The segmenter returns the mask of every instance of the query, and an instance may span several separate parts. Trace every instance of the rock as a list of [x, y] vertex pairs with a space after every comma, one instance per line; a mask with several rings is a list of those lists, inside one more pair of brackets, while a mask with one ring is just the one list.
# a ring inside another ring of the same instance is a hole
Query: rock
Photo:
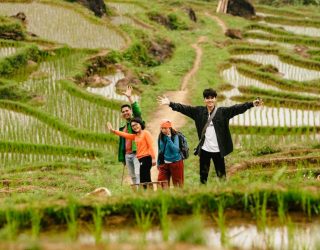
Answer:
[[147, 85], [155, 85], [158, 81], [157, 77], [154, 75], [149, 73], [141, 72], [139, 74], [139, 78], [142, 83], [142, 84]]
[[268, 64], [266, 65], [262, 65], [259, 69], [260, 71], [270, 73], [278, 74], [279, 72], [278, 68], [272, 65]]
[[241, 41], [242, 37], [243, 39], [241, 31], [238, 29], [227, 29], [227, 32], [226, 30], [225, 35], [233, 39], [240, 39]]
[[103, 0], [77, 0], [77, 2], [78, 2], [94, 12], [95, 15], [99, 17], [101, 17], [106, 14], [107, 14], [107, 9], [105, 4]]
[[19, 20], [23, 22], [24, 23], [26, 23], [26, 16], [24, 12], [19, 12], [15, 15], [9, 16], [11, 17]]
[[193, 9], [192, 8], [188, 8], [188, 13], [190, 20], [191, 20], [195, 22], [197, 22], [197, 18], [195, 13]]
[[5, 179], [1, 181], [3, 185], [4, 186], [8, 188], [9, 188], [10, 184], [10, 180], [7, 180]]
[[150, 20], [151, 20], [160, 24], [168, 28], [170, 28], [170, 23], [168, 19], [168, 18], [158, 13], [149, 13], [148, 15]]
[[308, 51], [308, 47], [301, 45], [295, 45], [294, 48], [295, 53], [296, 53], [306, 58], [308, 58], [311, 56], [306, 52]]
[[31, 60], [28, 60], [27, 62], [27, 66], [30, 67], [36, 67], [37, 65], [37, 63]]
[[39, 79], [43, 78], [48, 77], [49, 74], [47, 72], [39, 71], [34, 71], [36, 72], [32, 72], [30, 76], [30, 78], [35, 79]]
[[86, 196], [104, 197], [109, 197], [111, 196], [111, 192], [106, 188], [104, 187], [99, 187], [101, 188], [96, 188], [95, 190], [91, 192], [86, 194]]
[[107, 79], [96, 74], [95, 75], [87, 77], [86, 80], [88, 82], [86, 82], [88, 86], [95, 88], [102, 87], [104, 87], [110, 84], [111, 83], [110, 80]]
[[116, 86], [117, 90], [124, 91], [125, 91], [126, 87], [129, 85], [133, 86], [135, 88], [134, 86], [139, 84], [140, 82], [138, 78], [134, 76], [130, 71], [125, 77], [119, 80], [116, 84]]
[[38, 37], [36, 34], [28, 31], [28, 32], [26, 33], [32, 37]]
[[166, 39], [162, 39], [161, 41], [151, 41], [149, 46], [148, 50], [153, 56], [156, 60], [157, 61], [161, 63], [166, 59], [171, 57], [173, 53], [174, 45], [172, 42]]
[[46, 101], [45, 97], [41, 96], [34, 96], [30, 101], [31, 104], [35, 106], [41, 106], [45, 104], [46, 102]]
[[10, 39], [20, 41], [24, 39], [24, 36], [22, 32], [18, 32], [17, 30], [17, 32], [13, 31], [12, 32], [8, 31], [10, 32], [0, 32], [0, 38], [5, 39]]
[[228, 13], [235, 16], [239, 16], [247, 18], [251, 18], [255, 16], [255, 9], [253, 5], [249, 2], [246, 0], [229, 0], [228, 3], [227, 9], [227, 13]]

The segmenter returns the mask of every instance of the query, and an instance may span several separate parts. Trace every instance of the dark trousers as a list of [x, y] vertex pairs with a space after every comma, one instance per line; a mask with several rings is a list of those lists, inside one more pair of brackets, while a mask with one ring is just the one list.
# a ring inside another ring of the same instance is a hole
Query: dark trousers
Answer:
[[206, 184], [207, 182], [209, 172], [210, 168], [210, 160], [212, 159], [214, 164], [216, 173], [219, 178], [225, 178], [226, 176], [225, 166], [224, 157], [221, 156], [220, 152], [215, 153], [211, 152], [208, 152], [202, 149], [201, 148], [200, 159], [199, 157], [200, 163], [200, 181], [202, 184]]
[[168, 185], [170, 186], [170, 179], [172, 176], [172, 181], [174, 186], [177, 187], [183, 187], [184, 179], [184, 165], [183, 160], [181, 160], [176, 162], [170, 163], [166, 163], [162, 165], [159, 166], [158, 171], [159, 169], [158, 177], [158, 181], [168, 181]]
[[140, 183], [151, 182], [151, 177], [150, 172], [152, 165], [152, 160], [151, 156], [145, 156], [145, 157], [138, 159], [140, 163]]

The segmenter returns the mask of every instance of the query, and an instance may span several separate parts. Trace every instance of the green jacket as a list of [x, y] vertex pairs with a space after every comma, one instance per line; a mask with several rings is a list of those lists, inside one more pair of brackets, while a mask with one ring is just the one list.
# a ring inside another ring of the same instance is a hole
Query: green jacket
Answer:
[[[121, 162], [125, 163], [125, 138], [121, 137], [119, 137], [119, 143], [118, 156], [118, 160]], [[135, 118], [141, 118], [141, 110], [137, 102], [134, 102], [131, 106], [134, 119]], [[127, 125], [128, 132], [132, 134], [132, 130], [130, 121], [126, 121], [126, 124], [119, 128], [120, 132], [121, 130], [122, 132]], [[135, 151], [137, 150], [136, 144], [133, 140], [132, 142], [132, 150]]]

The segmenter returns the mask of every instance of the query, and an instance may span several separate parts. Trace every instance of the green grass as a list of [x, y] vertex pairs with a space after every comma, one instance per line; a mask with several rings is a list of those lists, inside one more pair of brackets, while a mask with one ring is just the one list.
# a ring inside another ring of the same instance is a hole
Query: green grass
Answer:
[[[185, 162], [185, 189], [173, 189], [155, 192], [141, 190], [134, 193], [126, 182], [121, 187], [123, 165], [117, 162], [114, 146], [118, 139], [102, 129], [94, 129], [90, 125], [96, 121], [104, 125], [103, 112], [109, 109], [117, 112], [121, 103], [93, 95], [75, 84], [74, 78], [85, 75], [92, 61], [88, 59], [101, 50], [77, 50], [66, 47], [51, 49], [52, 44], [38, 38], [22, 42], [0, 39], [1, 46], [13, 46], [18, 48], [18, 54], [2, 59], [0, 65], [3, 73], [0, 77], [1, 108], [30, 116], [51, 129], [74, 139], [60, 145], [40, 144], [7, 140], [0, 141], [0, 150], [9, 164], [0, 169], [0, 238], [12, 243], [29, 229], [32, 240], [40, 242], [42, 233], [57, 227], [68, 232], [70, 239], [62, 238], [61, 242], [73, 240], [89, 227], [96, 243], [104, 244], [103, 230], [113, 230], [111, 217], [125, 218], [127, 228], [137, 227], [143, 235], [139, 246], [144, 248], [148, 231], [154, 228], [160, 229], [164, 239], [170, 244], [170, 232], [174, 230], [178, 242], [205, 245], [206, 241], [203, 230], [206, 226], [199, 214], [215, 216], [224, 246], [228, 246], [227, 226], [235, 217], [228, 217], [229, 212], [235, 210], [245, 213], [262, 229], [268, 228], [269, 214], [275, 214], [283, 224], [290, 224], [288, 218], [297, 213], [305, 220], [319, 218], [319, 183], [316, 179], [319, 150], [318, 135], [320, 128], [306, 127], [230, 127], [234, 143], [234, 152], [226, 157], [227, 180], [223, 182], [217, 180], [212, 162], [207, 186], [199, 186], [199, 158], [192, 155]], [[259, 52], [278, 55], [282, 61], [302, 67], [319, 70], [319, 62], [314, 59], [320, 54], [318, 50], [313, 48], [307, 52], [314, 57], [306, 58], [275, 46], [250, 45], [245, 41], [234, 41], [225, 37], [219, 25], [205, 14], [206, 10], [213, 15], [218, 1], [154, 1], [151, 6], [147, 0], [117, 1], [137, 4], [144, 8], [134, 17], [154, 28], [141, 30], [128, 25], [114, 28], [132, 42], [122, 51], [112, 52], [107, 59], [122, 65], [136, 77], [146, 74], [154, 78], [153, 82], [138, 83], [135, 87], [141, 91], [141, 105], [144, 118], [148, 122], [158, 106], [156, 97], [168, 91], [179, 90], [183, 77], [192, 67], [196, 55], [192, 46], [202, 35], [208, 39], [199, 45], [203, 52], [200, 69], [192, 78], [187, 86], [189, 91], [188, 101], [193, 105], [203, 105], [202, 90], [211, 87], [221, 91], [228, 84], [221, 75], [221, 71], [232, 63], [262, 81], [285, 86], [286, 91], [296, 87], [314, 93], [319, 93], [318, 82], [302, 82], [287, 81], [257, 70], [260, 65], [244, 61], [229, 61], [232, 54]], [[260, 38], [296, 44], [318, 46], [320, 39], [290, 34], [280, 29], [269, 28], [258, 24], [254, 21], [228, 15], [217, 14], [226, 24], [227, 28], [265, 30], [272, 34]], [[293, 106], [311, 108], [320, 109], [316, 97], [303, 97], [298, 93], [269, 91], [248, 87], [239, 89], [245, 94], [241, 100], [258, 95], [278, 106], [291, 101]], [[312, 17], [317, 16], [316, 8], [283, 8], [259, 7], [262, 11], [282, 14], [282, 19], [272, 19], [282, 23], [299, 23], [297, 19], [306, 15]], [[148, 42], [169, 39], [175, 47], [171, 58], [155, 63], [148, 50]], [[188, 28], [172, 30], [149, 20], [147, 12], [154, 11], [165, 16], [176, 13], [176, 23]], [[44, 2], [76, 9], [82, 16], [102, 25], [108, 25], [109, 21], [98, 19], [80, 5], [50, 1]], [[188, 118], [186, 126], [181, 129], [188, 139], [191, 152], [198, 142], [194, 122]], [[112, 196], [107, 198], [87, 197], [87, 193], [98, 187], [106, 187], [111, 190]], [[47, 96], [46, 103], [38, 107], [27, 102], [29, 95]], [[58, 73], [41, 77], [41, 67], [47, 63], [54, 68]], [[195, 10], [198, 18], [197, 24], [190, 21], [185, 8], [190, 6]], [[170, 218], [178, 215], [185, 215], [189, 218], [179, 228]], [[249, 166], [230, 175], [231, 166], [246, 162]], [[39, 63], [36, 68], [28, 71], [26, 63], [29, 58]], [[55, 91], [50, 92], [50, 78], [62, 77], [55, 82]], [[281, 158], [277, 163], [253, 163], [262, 160]], [[15, 124], [8, 124], [9, 131], [1, 133], [14, 134]], [[45, 162], [35, 160], [37, 155], [48, 156]], [[67, 117], [57, 115], [58, 111], [66, 112]], [[72, 111], [71, 103], [82, 111]], [[253, 34], [245, 33], [247, 37], [260, 37]], [[317, 26], [318, 18], [309, 23]], [[76, 141], [83, 142], [82, 146], [75, 146]], [[32, 72], [40, 73], [37, 79]], [[29, 161], [26, 156], [34, 157]], [[306, 157], [300, 160], [294, 157]], [[124, 177], [128, 175], [125, 168]]]

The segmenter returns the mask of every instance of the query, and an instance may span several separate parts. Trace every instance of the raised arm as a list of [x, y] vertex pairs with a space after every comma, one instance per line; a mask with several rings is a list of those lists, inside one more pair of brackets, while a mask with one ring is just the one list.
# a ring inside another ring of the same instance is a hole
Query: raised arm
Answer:
[[126, 96], [128, 99], [130, 103], [132, 109], [132, 113], [134, 118], [141, 118], [141, 110], [138, 104], [138, 102], [133, 100], [132, 95], [132, 90], [133, 92], [132, 86], [128, 85], [125, 92], [122, 92], [122, 94]]
[[240, 104], [238, 104], [228, 107], [223, 108], [224, 110], [224, 112], [227, 118], [230, 119], [237, 115], [244, 113], [244, 112], [253, 107], [263, 106], [263, 102], [262, 99], [258, 98], [252, 102], [248, 102]]
[[167, 105], [172, 108], [172, 110], [179, 112], [193, 119], [195, 119], [197, 114], [197, 108], [192, 106], [180, 104], [181, 103], [175, 103], [170, 101], [168, 97], [164, 96], [160, 97], [158, 97], [158, 100], [159, 104], [163, 105]]
[[132, 96], [132, 86], [128, 85], [125, 92], [122, 92], [128, 99], [131, 105], [135, 102], [133, 101]]
[[111, 131], [115, 134], [130, 140], [134, 140], [136, 136], [135, 134], [132, 134], [117, 130], [115, 130]]
[[136, 135], [135, 134], [131, 134], [120, 131], [113, 129], [112, 124], [109, 122], [107, 122], [107, 126], [109, 130], [113, 133], [125, 138], [130, 140], [134, 140]]

